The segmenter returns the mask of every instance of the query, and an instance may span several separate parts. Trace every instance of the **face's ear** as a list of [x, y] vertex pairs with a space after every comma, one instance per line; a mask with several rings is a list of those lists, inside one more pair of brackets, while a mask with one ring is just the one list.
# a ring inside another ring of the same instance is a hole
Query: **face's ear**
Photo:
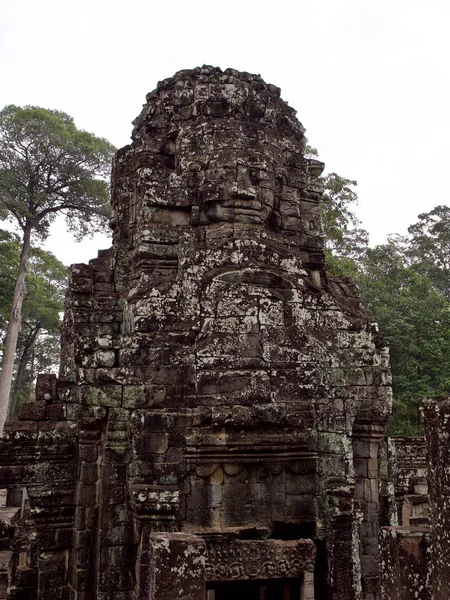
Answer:
[[198, 205], [196, 206], [192, 206], [190, 223], [193, 225], [200, 225], [201, 223], [201, 211], [199, 206]]
[[314, 177], [320, 177], [324, 169], [325, 165], [326, 164], [322, 162], [315, 159], [306, 159], [307, 170], [308, 174]]
[[173, 131], [169, 132], [161, 144], [159, 152], [163, 158], [163, 163], [167, 168], [172, 170], [176, 169], [177, 163], [177, 145], [178, 129]]

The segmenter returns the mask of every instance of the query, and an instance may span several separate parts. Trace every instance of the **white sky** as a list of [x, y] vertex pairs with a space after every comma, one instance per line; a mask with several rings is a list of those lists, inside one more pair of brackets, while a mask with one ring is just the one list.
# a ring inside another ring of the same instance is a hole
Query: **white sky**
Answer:
[[[450, 3], [446, 0], [233, 0], [222, 2], [199, 0], [4, 0], [1, 11], [0, 32], [0, 108], [7, 104], [29, 104], [62, 110], [73, 116], [77, 126], [107, 138], [118, 147], [128, 144], [132, 120], [139, 114], [146, 93], [154, 89], [158, 80], [172, 76], [177, 70], [207, 64], [261, 74], [265, 81], [282, 87], [282, 97], [297, 110], [311, 144], [317, 148], [327, 170], [358, 180], [359, 207], [357, 212], [373, 243], [382, 243], [388, 233], [404, 233], [417, 215], [447, 201], [447, 165], [450, 153], [450, 40], [449, 29]], [[96, 256], [97, 249], [110, 246], [106, 238], [72, 244], [61, 226], [54, 228], [48, 247], [65, 263], [85, 262]]]

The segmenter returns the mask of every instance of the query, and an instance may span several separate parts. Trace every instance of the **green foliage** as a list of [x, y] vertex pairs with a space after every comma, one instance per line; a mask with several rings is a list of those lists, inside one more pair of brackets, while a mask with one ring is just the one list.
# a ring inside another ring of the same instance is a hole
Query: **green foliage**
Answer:
[[418, 222], [408, 228], [409, 236], [406, 240], [408, 257], [416, 270], [425, 274], [436, 288], [450, 299], [450, 207], [441, 204], [428, 213], [423, 213], [418, 216]]
[[20, 240], [17, 235], [4, 230], [0, 229], [0, 332], [6, 328], [12, 300], [14, 285], [19, 263], [20, 251]]
[[[32, 238], [44, 239], [49, 233], [50, 225], [58, 215], [65, 215], [67, 228], [79, 239], [105, 227], [109, 213], [109, 191], [108, 180], [114, 148], [110, 143], [87, 132], [77, 129], [71, 117], [63, 112], [30, 106], [23, 108], [11, 105], [0, 111], [0, 219], [8, 219], [20, 227], [23, 235], [21, 253], [11, 305], [14, 309], [8, 324], [0, 377], [0, 435], [3, 429], [9, 404], [15, 357], [19, 340], [21, 315], [26, 267], [29, 258]], [[34, 327], [33, 336], [37, 335]]]
[[[408, 228], [409, 236], [391, 235], [386, 243], [369, 249], [367, 235], [353, 211], [358, 199], [355, 190], [356, 182], [332, 173], [324, 177], [323, 214], [326, 243], [327, 270], [334, 275], [351, 277], [359, 286], [364, 304], [372, 311], [390, 348], [393, 382], [394, 412], [387, 429], [390, 435], [415, 435], [423, 433], [419, 413], [420, 398], [450, 392], [450, 208], [441, 204], [428, 213], [420, 214], [416, 223]], [[315, 157], [317, 152], [310, 148], [308, 154]]]
[[[22, 309], [22, 326], [17, 349], [15, 374], [16, 380], [14, 393], [18, 399], [17, 408], [21, 401], [28, 400], [35, 376], [38, 372], [47, 372], [55, 369], [59, 360], [59, 334], [60, 320], [67, 281], [67, 268], [51, 253], [38, 248], [31, 251], [26, 279], [27, 290]], [[5, 336], [15, 279], [20, 257], [21, 241], [17, 235], [0, 229], [0, 309], [0, 339]]]
[[[368, 244], [368, 232], [361, 227], [361, 223], [353, 211], [358, 202], [358, 197], [355, 189], [357, 182], [341, 176], [333, 172], [321, 177], [324, 187], [324, 191], [321, 202], [327, 264], [328, 270], [331, 274], [354, 277], [359, 269], [359, 264], [365, 254]], [[309, 158], [318, 158], [318, 150], [308, 145], [304, 155]]]
[[[43, 329], [50, 331], [59, 331], [59, 314], [63, 309], [63, 303], [67, 278], [67, 268], [52, 253], [35, 247], [31, 252], [26, 279], [26, 286], [27, 292], [23, 303], [22, 316], [23, 323], [39, 321]], [[4, 332], [8, 320], [16, 273], [20, 259], [21, 243], [19, 236], [13, 233], [0, 229], [0, 332]]]
[[445, 296], [435, 289], [426, 275], [417, 272], [411, 267], [406, 265], [402, 254], [394, 242], [368, 249], [363, 271], [357, 278], [364, 302], [373, 312], [390, 347], [393, 378], [394, 414], [390, 426], [390, 433], [406, 435], [421, 433], [418, 408], [420, 398], [450, 391], [450, 305]]
[[350, 259], [357, 262], [361, 260], [364, 255], [368, 245], [368, 232], [361, 228], [361, 224], [351, 208], [358, 203], [358, 196], [353, 188], [357, 185], [356, 181], [350, 180], [340, 176], [335, 173], [331, 173], [322, 178], [325, 188], [322, 200], [324, 228], [327, 248], [330, 256], [341, 258]]
[[343, 277], [349, 277], [353, 279], [356, 279], [359, 273], [360, 267], [359, 263], [353, 259], [345, 256], [337, 256], [329, 249], [325, 248], [325, 253], [327, 268], [328, 272], [332, 275]]
[[63, 309], [63, 303], [67, 279], [67, 267], [62, 263], [50, 252], [35, 247], [31, 252], [26, 280], [27, 293], [23, 304], [22, 315], [23, 321], [39, 321], [42, 328], [50, 332], [59, 330], [59, 314]]
[[110, 143], [87, 132], [77, 129], [71, 117], [63, 112], [30, 106], [23, 108], [11, 105], [0, 111], [0, 217], [15, 221], [24, 231], [27, 225], [42, 239], [48, 235], [49, 226], [59, 212], [65, 215], [68, 228], [79, 240], [85, 235], [103, 227], [109, 213], [108, 196], [108, 181], [111, 161], [114, 149]]

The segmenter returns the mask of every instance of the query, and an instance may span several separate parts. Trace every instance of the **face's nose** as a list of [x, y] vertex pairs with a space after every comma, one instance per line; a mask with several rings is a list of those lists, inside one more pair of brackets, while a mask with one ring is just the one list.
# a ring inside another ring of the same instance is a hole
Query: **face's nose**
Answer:
[[247, 201], [253, 201], [257, 199], [257, 187], [251, 177], [251, 172], [249, 168], [245, 166], [239, 165], [237, 171], [237, 177], [231, 188], [231, 193], [234, 199], [237, 199]]
[[252, 200], [256, 199], [257, 192], [255, 188], [248, 183], [248, 185], [242, 185], [241, 181], [240, 184], [232, 186], [230, 190], [233, 197], [240, 199], [247, 200]]

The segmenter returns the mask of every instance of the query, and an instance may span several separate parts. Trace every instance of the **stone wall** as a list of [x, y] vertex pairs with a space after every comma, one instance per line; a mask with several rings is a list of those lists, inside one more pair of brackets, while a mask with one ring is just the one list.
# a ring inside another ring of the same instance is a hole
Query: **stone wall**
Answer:
[[450, 452], [449, 436], [450, 432], [450, 397], [446, 396], [438, 398], [428, 399], [423, 402], [423, 407], [427, 447], [429, 496], [430, 514], [430, 571], [429, 576], [433, 600], [442, 600], [449, 597], [450, 589], [450, 482], [449, 476]]
[[[370, 314], [361, 305], [357, 290], [349, 280], [329, 276], [325, 269], [320, 201], [322, 163], [304, 157], [304, 130], [276, 88], [255, 75], [207, 67], [181, 72], [157, 85], [135, 123], [132, 144], [117, 152], [113, 173], [114, 246], [87, 265], [72, 266], [62, 338], [60, 379], [41, 378], [36, 402], [23, 408], [20, 422], [8, 424], [0, 452], [0, 479], [8, 486], [26, 487], [29, 495], [25, 517], [16, 529], [10, 598], [129, 600], [159, 599], [158, 584], [170, 575], [161, 566], [163, 547], [173, 556], [175, 568], [195, 573], [189, 560], [180, 565], [179, 550], [189, 543], [201, 557], [202, 547], [220, 552], [247, 540], [251, 552], [292, 552], [292, 548], [315, 548], [293, 567], [306, 599], [373, 600], [379, 595], [378, 544], [379, 512], [378, 447], [390, 409], [391, 396], [388, 351]], [[166, 595], [165, 600], [201, 596], [201, 583], [215, 582], [208, 568]], [[257, 574], [245, 566], [232, 569], [246, 582]], [[28, 579], [22, 577], [21, 565], [26, 565]]]
[[394, 500], [396, 507], [396, 519], [393, 525], [418, 526], [428, 524], [428, 494], [426, 448], [426, 441], [424, 437], [416, 436], [412, 437], [393, 437], [388, 440], [389, 465], [390, 479], [393, 485]]
[[448, 522], [449, 491], [447, 480], [449, 441], [448, 423], [450, 412], [450, 403], [448, 397], [423, 400], [423, 411], [426, 437], [402, 437], [389, 440], [389, 460], [391, 481], [397, 508], [397, 527], [382, 527], [380, 539], [382, 592], [382, 600], [400, 599], [429, 600], [438, 600], [449, 597]]
[[380, 546], [380, 566], [382, 574], [381, 600], [433, 600], [429, 584], [429, 533], [416, 528], [398, 527], [383, 527], [381, 531]]

